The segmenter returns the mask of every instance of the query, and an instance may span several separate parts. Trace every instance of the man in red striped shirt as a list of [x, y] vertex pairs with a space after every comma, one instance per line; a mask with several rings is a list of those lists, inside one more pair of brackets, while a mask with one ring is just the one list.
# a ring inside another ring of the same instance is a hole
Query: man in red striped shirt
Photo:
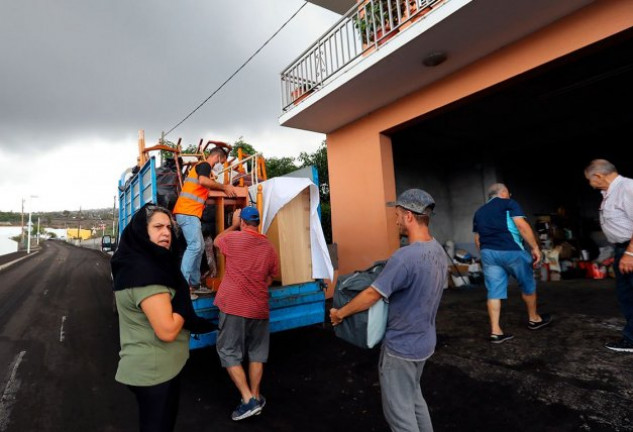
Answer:
[[[279, 274], [279, 261], [276, 251], [265, 235], [258, 232], [260, 218], [258, 210], [252, 206], [234, 212], [231, 226], [226, 229], [215, 238], [214, 244], [225, 257], [225, 272], [216, 295], [215, 304], [220, 310], [216, 347], [221, 363], [240, 392], [242, 397], [241, 402], [232, 414], [232, 419], [236, 421], [261, 413], [266, 401], [260, 392], [260, 385], [263, 374], [263, 364], [267, 361], [269, 349], [269, 287], [275, 275]], [[248, 379], [241, 363], [246, 355], [249, 361]]]

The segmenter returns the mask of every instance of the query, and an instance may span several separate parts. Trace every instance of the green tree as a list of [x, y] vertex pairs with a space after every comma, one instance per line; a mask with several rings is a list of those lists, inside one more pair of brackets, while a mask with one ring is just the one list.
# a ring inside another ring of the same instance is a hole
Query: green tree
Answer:
[[254, 155], [252, 154], [258, 153], [257, 152], [253, 146], [246, 142], [244, 140], [242, 136], [240, 136], [234, 143], [232, 146], [233, 147], [230, 153], [231, 156], [236, 157], [237, 157], [238, 153], [238, 148], [241, 148], [243, 152], [249, 155]]
[[[172, 158], [174, 157], [174, 153], [176, 149], [177, 145], [176, 144], [172, 142], [167, 140], [163, 140], [162, 143], [164, 145], [170, 147], [174, 149], [174, 152], [166, 150], [160, 150], [161, 160], [165, 160], [168, 158]], [[193, 153], [195, 151], [195, 147], [194, 146], [194, 151], [189, 152], [189, 153]]]
[[267, 178], [279, 177], [296, 170], [298, 168], [295, 163], [295, 159], [291, 157], [286, 157], [278, 158], [272, 157], [265, 160]]
[[329, 177], [327, 155], [327, 147], [325, 139], [314, 153], [301, 152], [298, 158], [301, 163], [301, 167], [315, 166], [318, 173], [319, 183], [318, 187], [319, 189], [321, 209], [321, 223], [327, 244], [332, 242], [331, 211], [330, 200]]
[[331, 210], [331, 205], [329, 201], [320, 201], [321, 209], [321, 223], [326, 243], [330, 244], [333, 242], [332, 235]]
[[324, 140], [318, 149], [313, 153], [301, 152], [298, 158], [301, 164], [300, 167], [315, 166], [317, 170], [319, 179], [319, 188], [321, 201], [327, 201], [329, 204], [329, 177], [327, 155], [327, 148], [326, 143]]
[[[232, 149], [229, 155], [237, 158], [238, 154], [238, 149], [242, 148], [243, 158], [250, 156], [248, 155], [253, 155], [258, 152], [253, 146], [248, 143], [244, 141], [243, 137], [239, 137], [232, 146]], [[252, 170], [252, 160], [246, 161], [247, 168], [249, 172]]]
[[3, 222], [15, 223], [20, 222], [21, 218], [21, 213], [7, 212], [0, 212], [0, 221]]
[[181, 153], [184, 154], [193, 154], [197, 153], [197, 146], [192, 144], [190, 144], [190, 145], [183, 149], [182, 149]]

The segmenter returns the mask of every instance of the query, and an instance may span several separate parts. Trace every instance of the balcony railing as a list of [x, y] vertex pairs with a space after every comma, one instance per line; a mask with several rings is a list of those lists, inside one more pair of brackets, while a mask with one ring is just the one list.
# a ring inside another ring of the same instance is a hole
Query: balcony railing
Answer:
[[322, 88], [329, 78], [360, 56], [365, 56], [378, 49], [401, 30], [416, 21], [425, 17], [427, 13], [447, 0], [366, 0], [355, 5], [328, 31], [311, 47], [307, 50], [281, 74], [282, 94], [282, 108], [285, 113], [318, 89]]

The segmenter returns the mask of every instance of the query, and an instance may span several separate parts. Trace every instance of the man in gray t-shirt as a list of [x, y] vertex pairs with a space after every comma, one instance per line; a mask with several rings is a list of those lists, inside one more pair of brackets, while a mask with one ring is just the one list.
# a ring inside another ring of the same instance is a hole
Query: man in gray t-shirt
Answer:
[[434, 352], [436, 341], [435, 318], [447, 276], [447, 262], [443, 248], [429, 233], [429, 219], [436, 202], [427, 192], [419, 189], [409, 189], [401, 194], [396, 201], [387, 205], [396, 207], [397, 224], [400, 235], [407, 236], [410, 244], [394, 252], [379, 276], [373, 283], [342, 308], [330, 310], [330, 318], [333, 325], [338, 325], [345, 317], [367, 309], [383, 297], [390, 303], [386, 330], [380, 354], [379, 369], [383, 409], [386, 420], [392, 431], [433, 431], [428, 408], [422, 394], [420, 380], [425, 362]]

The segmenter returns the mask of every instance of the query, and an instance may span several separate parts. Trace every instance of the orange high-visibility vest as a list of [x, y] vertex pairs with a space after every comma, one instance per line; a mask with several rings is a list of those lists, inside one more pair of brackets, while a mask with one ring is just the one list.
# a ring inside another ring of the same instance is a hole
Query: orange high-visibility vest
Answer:
[[187, 177], [184, 182], [183, 186], [173, 210], [173, 214], [181, 214], [195, 216], [201, 218], [204, 209], [205, 203], [209, 193], [208, 189], [200, 184], [196, 168], [200, 164], [198, 164], [191, 169], [190, 169]]

